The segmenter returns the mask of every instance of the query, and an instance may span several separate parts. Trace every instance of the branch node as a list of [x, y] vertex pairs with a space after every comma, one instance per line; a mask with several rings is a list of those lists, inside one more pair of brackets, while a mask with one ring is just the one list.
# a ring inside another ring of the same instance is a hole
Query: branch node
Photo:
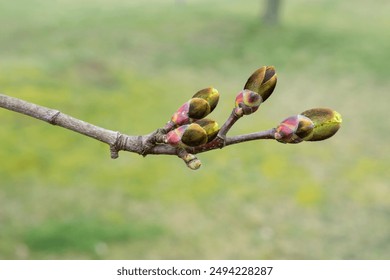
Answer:
[[226, 145], [226, 135], [220, 136], [222, 135], [217, 135], [216, 139], [213, 142], [215, 141], [216, 142], [212, 144], [220, 149], [224, 148]]
[[57, 122], [56, 121], [57, 117], [61, 114], [61, 112], [57, 110], [52, 110], [50, 111], [49, 111], [47, 116], [46, 119], [47, 122], [53, 125], [56, 125]]
[[110, 150], [111, 158], [114, 159], [118, 158], [119, 156], [119, 152], [120, 150], [124, 150], [126, 146], [126, 137], [119, 132], [117, 132], [116, 140], [115, 140], [114, 144], [110, 145]]
[[137, 141], [138, 145], [137, 146], [141, 147], [140, 153], [138, 153], [144, 157], [148, 154], [148, 152], [150, 149], [149, 145], [147, 143], [148, 141], [146, 140], [144, 144], [144, 138], [143, 136], [139, 136], [137, 137]]
[[164, 141], [164, 135], [167, 133], [165, 128], [159, 128], [144, 139], [142, 137], [138, 139], [140, 146], [141, 148], [142, 146], [141, 155], [145, 157], [154, 146], [155, 148], [156, 144], [163, 143]]

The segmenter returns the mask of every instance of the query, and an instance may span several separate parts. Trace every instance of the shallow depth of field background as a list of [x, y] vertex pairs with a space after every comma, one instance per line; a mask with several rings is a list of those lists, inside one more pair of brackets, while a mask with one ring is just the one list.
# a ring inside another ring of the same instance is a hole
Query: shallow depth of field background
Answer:
[[172, 0], [147, 1], [97, 0], [76, 1], [20, 0], [0, 3], [0, 92], [49, 107], [103, 127], [133, 135], [148, 133], [164, 125], [174, 111], [200, 88], [213, 86], [221, 92], [220, 104], [210, 116], [222, 124], [232, 109], [235, 96], [253, 71], [262, 65], [275, 65], [279, 79], [275, 92], [256, 113], [239, 121], [230, 134], [247, 133], [271, 128], [284, 118], [314, 107], [331, 107], [343, 115], [343, 125], [336, 136], [324, 142], [286, 145], [271, 141], [250, 142], [198, 155], [203, 164], [199, 171], [190, 171], [179, 158], [168, 156], [142, 156], [121, 152], [118, 160], [110, 160], [108, 146], [89, 138], [0, 108], [0, 259], [390, 259], [390, 174], [389, 83], [390, 39], [389, 1], [375, 1], [299, 0], [283, 1], [280, 27], [266, 27], [260, 21], [261, 0], [225, 1], [188, 0], [186, 5], [178, 5]]

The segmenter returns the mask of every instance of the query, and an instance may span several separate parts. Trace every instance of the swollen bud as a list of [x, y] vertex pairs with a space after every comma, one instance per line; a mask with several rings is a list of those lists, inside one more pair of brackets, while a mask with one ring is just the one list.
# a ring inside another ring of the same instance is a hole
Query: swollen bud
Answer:
[[191, 98], [189, 102], [189, 107], [188, 114], [189, 118], [197, 119], [201, 119], [208, 115], [211, 112], [209, 102], [208, 104], [207, 100], [200, 98]]
[[201, 90], [194, 94], [193, 98], [201, 98], [207, 101], [210, 107], [210, 112], [212, 112], [214, 110], [218, 103], [219, 99], [219, 92], [214, 88], [210, 87]]
[[185, 131], [181, 139], [182, 143], [188, 146], [195, 147], [206, 143], [207, 141], [207, 134], [205, 130], [199, 125], [195, 123], [193, 123], [189, 125], [189, 126]]
[[274, 136], [276, 140], [282, 143], [299, 143], [313, 136], [314, 123], [307, 117], [302, 115], [298, 115], [289, 117], [282, 121], [279, 125], [275, 130]]
[[249, 90], [245, 89], [241, 91], [240, 91], [236, 97], [235, 102], [235, 111], [236, 115], [240, 116], [244, 115], [248, 115], [256, 111], [259, 107], [262, 102], [263, 101], [261, 96], [256, 92]]
[[314, 124], [313, 134], [308, 138], [304, 140], [309, 141], [320, 141], [329, 138], [335, 134], [339, 129], [341, 125], [342, 119], [341, 115], [337, 112], [327, 108], [316, 108], [305, 111], [300, 114], [309, 118]]
[[192, 98], [181, 106], [173, 115], [169, 121], [164, 128], [169, 132], [172, 128], [188, 124], [194, 119], [201, 119], [206, 116], [210, 113], [210, 105], [205, 99], [201, 98]]
[[263, 103], [271, 95], [274, 90], [275, 87], [277, 82], [277, 77], [275, 69], [273, 66], [263, 66], [254, 72], [249, 78], [244, 87], [244, 89], [247, 89], [258, 93], [262, 97]]
[[207, 133], [199, 124], [193, 123], [191, 124], [183, 125], [171, 131], [166, 134], [164, 142], [173, 146], [190, 146], [194, 147], [207, 143]]
[[219, 128], [218, 123], [213, 120], [205, 118], [206, 119], [197, 120], [195, 123], [199, 125], [206, 131], [207, 137], [207, 142], [211, 142], [217, 135], [219, 131]]

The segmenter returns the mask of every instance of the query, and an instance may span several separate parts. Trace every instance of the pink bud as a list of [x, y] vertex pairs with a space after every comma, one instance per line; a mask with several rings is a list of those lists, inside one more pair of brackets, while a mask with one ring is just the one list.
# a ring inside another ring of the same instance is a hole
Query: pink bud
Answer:
[[302, 115], [296, 115], [287, 118], [281, 122], [275, 130], [274, 136], [277, 141], [284, 143], [300, 143], [312, 134], [314, 126], [313, 122], [308, 118]]
[[256, 111], [259, 107], [262, 102], [262, 100], [261, 96], [257, 93], [253, 91], [244, 89], [244, 90], [240, 91], [236, 97], [235, 102], [236, 110], [235, 110], [237, 115], [248, 115]]

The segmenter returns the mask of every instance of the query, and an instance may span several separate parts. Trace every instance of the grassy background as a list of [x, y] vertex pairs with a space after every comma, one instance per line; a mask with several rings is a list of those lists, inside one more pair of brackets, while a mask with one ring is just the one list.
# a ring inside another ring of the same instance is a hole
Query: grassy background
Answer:
[[19, 0], [0, 3], [0, 92], [59, 110], [92, 123], [129, 134], [144, 134], [162, 126], [176, 109], [200, 88], [215, 86], [222, 94], [219, 106], [212, 116], [222, 124], [231, 110], [234, 98], [252, 71], [263, 65], [275, 65], [280, 79], [275, 92], [257, 113], [241, 120], [232, 130], [232, 134], [245, 133], [271, 128], [285, 117], [315, 107], [331, 107], [343, 114], [343, 126], [336, 136], [324, 142], [284, 145], [270, 141], [251, 142], [200, 155], [203, 165], [199, 171], [190, 171], [179, 158], [164, 156], [149, 156], [145, 159], [137, 155], [122, 152], [118, 160], [111, 160], [106, 145], [66, 130], [5, 110], [0, 111], [0, 259], [325, 259], [390, 259], [390, 247], [389, 105], [390, 39], [385, 35], [390, 28], [388, 14], [390, 3], [384, 0], [370, 1], [303, 0], [285, 1], [282, 12], [282, 25], [272, 28], [260, 24], [259, 19], [260, 1], [187, 1], [187, 5], [175, 5], [174, 1], [76, 0]]

